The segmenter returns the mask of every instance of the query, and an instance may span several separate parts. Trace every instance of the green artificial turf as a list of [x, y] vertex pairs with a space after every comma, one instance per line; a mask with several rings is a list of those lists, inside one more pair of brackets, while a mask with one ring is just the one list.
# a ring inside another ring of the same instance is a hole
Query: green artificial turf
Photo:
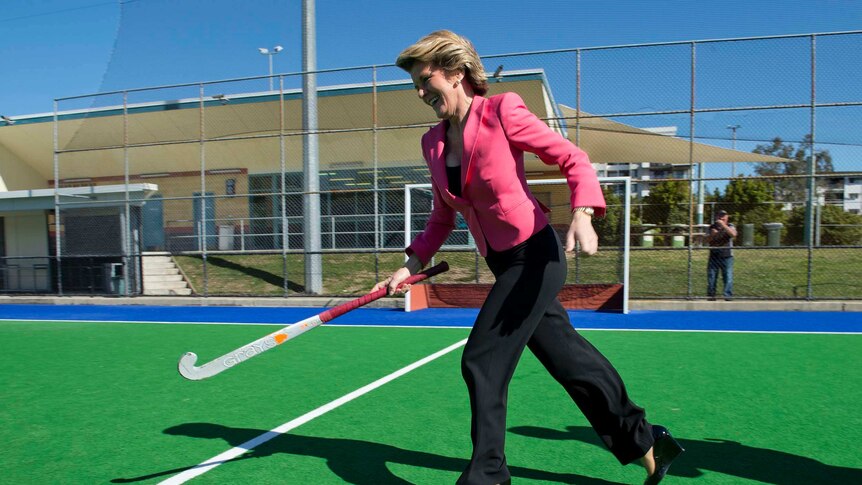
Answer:
[[[2, 349], [0, 411], [0, 483], [157, 483], [467, 337], [468, 329], [324, 327], [210, 379], [198, 382], [184, 381], [175, 370], [178, 357], [185, 351], [196, 351], [202, 363], [275, 330], [272, 326], [39, 322], [0, 322]], [[831, 335], [589, 331], [583, 333], [616, 364], [635, 402], [646, 408], [650, 421], [667, 425], [688, 450], [672, 467], [667, 483], [862, 483], [862, 420], [856, 410], [862, 400], [860, 335]], [[468, 397], [460, 376], [459, 349], [262, 445], [241, 458], [220, 465], [191, 483], [280, 483], [319, 484], [454, 483], [470, 454]], [[577, 408], [527, 351], [510, 386], [507, 456], [514, 483], [640, 483], [644, 471], [634, 465], [623, 467], [602, 446]]]

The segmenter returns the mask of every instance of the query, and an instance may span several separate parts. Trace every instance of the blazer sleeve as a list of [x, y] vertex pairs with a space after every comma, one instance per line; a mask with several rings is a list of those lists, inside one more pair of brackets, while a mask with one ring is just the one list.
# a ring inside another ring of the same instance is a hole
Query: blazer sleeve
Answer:
[[606, 203], [595, 171], [586, 153], [543, 122], [528, 109], [519, 95], [515, 93], [504, 93], [498, 106], [498, 115], [505, 133], [511, 145], [522, 151], [527, 151], [535, 154], [546, 164], [559, 166], [561, 172], [565, 177], [571, 192], [571, 207], [593, 207], [597, 217], [603, 217], [606, 211]]
[[432, 178], [433, 206], [430, 217], [424, 229], [410, 244], [405, 251], [408, 255], [416, 254], [424, 266], [430, 261], [454, 229], [456, 216], [455, 211], [444, 201], [437, 185]]

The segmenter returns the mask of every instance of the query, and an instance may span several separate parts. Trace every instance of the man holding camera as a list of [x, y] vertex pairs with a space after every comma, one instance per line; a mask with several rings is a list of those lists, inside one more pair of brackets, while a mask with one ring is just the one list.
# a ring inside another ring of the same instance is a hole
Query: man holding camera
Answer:
[[737, 235], [737, 231], [734, 225], [729, 222], [729, 214], [723, 210], [719, 210], [716, 214], [715, 221], [709, 228], [707, 240], [710, 247], [710, 252], [707, 271], [707, 295], [710, 300], [715, 300], [718, 274], [721, 273], [724, 286], [724, 299], [730, 301], [733, 296], [733, 255], [732, 251], [733, 240]]

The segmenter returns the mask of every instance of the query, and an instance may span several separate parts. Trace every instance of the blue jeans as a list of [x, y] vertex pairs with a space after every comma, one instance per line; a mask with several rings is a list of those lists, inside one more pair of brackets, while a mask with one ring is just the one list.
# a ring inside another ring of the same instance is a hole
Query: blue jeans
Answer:
[[733, 257], [722, 257], [710, 255], [708, 263], [707, 274], [707, 281], [708, 285], [707, 294], [710, 297], [716, 297], [716, 288], [719, 271], [721, 273], [724, 284], [724, 298], [731, 298], [733, 295]]

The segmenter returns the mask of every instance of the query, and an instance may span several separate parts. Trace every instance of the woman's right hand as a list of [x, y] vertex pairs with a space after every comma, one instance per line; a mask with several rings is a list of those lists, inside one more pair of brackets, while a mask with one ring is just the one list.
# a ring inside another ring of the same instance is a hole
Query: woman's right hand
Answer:
[[399, 288], [399, 287], [411, 274], [407, 267], [402, 267], [397, 270], [389, 277], [382, 281], [377, 283], [372, 289], [372, 292], [380, 290], [382, 288], [387, 288], [388, 295], [393, 295], [399, 293], [404, 293], [410, 289], [410, 285], [404, 285]]

